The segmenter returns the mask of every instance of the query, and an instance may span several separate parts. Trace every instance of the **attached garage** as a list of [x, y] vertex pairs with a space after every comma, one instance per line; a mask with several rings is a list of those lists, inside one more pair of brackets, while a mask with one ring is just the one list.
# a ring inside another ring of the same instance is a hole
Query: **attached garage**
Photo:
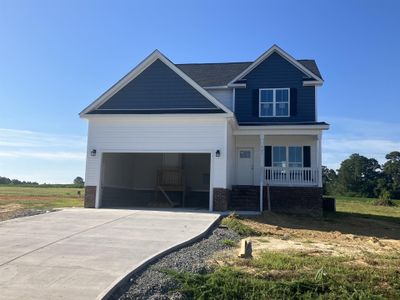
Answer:
[[210, 153], [106, 153], [102, 153], [101, 164], [100, 207], [133, 207], [156, 208], [173, 208], [210, 209], [210, 178], [211, 162]]
[[235, 122], [233, 112], [162, 54], [156, 50], [124, 77], [80, 113], [81, 117], [88, 120], [88, 138], [85, 181], [85, 207], [175, 207], [225, 210], [229, 193], [228, 189], [231, 179], [230, 172], [232, 165], [228, 165], [228, 156], [233, 154], [228, 149], [233, 147], [230, 122]]

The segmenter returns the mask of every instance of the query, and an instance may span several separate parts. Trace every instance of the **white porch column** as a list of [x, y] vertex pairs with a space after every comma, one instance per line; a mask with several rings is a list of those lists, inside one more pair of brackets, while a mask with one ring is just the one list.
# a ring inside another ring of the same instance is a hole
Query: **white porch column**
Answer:
[[264, 170], [265, 162], [264, 147], [265, 143], [264, 138], [265, 138], [264, 134], [260, 134], [259, 136], [260, 140], [260, 212], [264, 211], [263, 210], [263, 191], [265, 172]]
[[318, 177], [318, 187], [322, 187], [322, 148], [321, 144], [322, 146], [321, 140], [322, 142], [322, 132], [319, 132], [317, 136], [317, 159]]

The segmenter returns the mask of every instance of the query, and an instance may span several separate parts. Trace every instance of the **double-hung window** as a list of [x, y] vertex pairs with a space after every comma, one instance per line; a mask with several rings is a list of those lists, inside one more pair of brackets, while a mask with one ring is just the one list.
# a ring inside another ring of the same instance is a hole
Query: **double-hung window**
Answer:
[[290, 103], [290, 88], [276, 88], [272, 89], [259, 89], [259, 117], [288, 117], [290, 108], [289, 109]]
[[288, 146], [290, 147], [282, 146], [273, 146], [272, 149], [272, 163], [273, 167], [279, 167], [283, 168], [287, 167], [292, 168], [299, 168], [303, 167], [303, 148], [300, 146]]

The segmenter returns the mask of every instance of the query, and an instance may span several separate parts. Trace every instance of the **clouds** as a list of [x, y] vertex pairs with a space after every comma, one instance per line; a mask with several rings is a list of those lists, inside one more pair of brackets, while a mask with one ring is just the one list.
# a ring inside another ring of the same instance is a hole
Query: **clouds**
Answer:
[[85, 159], [85, 153], [77, 152], [66, 152], [58, 151], [54, 152], [38, 151], [32, 152], [28, 150], [26, 151], [16, 151], [10, 150], [12, 151], [0, 151], [0, 158], [2, 157], [17, 158], [35, 158], [49, 160], [58, 160], [62, 159], [67, 160], [75, 160], [84, 161]]
[[323, 140], [323, 164], [335, 169], [339, 168], [340, 162], [353, 153], [357, 153], [371, 158], [375, 158], [382, 164], [385, 160], [385, 155], [391, 151], [400, 150], [400, 123], [391, 123], [343, 118], [331, 117], [321, 118], [327, 120], [331, 124], [331, 128], [328, 132], [324, 133]]
[[65, 147], [69, 149], [80, 149], [86, 145], [86, 138], [82, 136], [74, 135], [65, 135], [53, 134], [23, 130], [8, 129], [0, 128], [0, 146], [13, 147], [28, 147], [32, 148], [43, 147]]
[[62, 135], [31, 131], [0, 128], [0, 176], [3, 176], [33, 181], [57, 183], [67, 183], [72, 181], [75, 176], [84, 176], [84, 171], [86, 148], [86, 137], [75, 135]]

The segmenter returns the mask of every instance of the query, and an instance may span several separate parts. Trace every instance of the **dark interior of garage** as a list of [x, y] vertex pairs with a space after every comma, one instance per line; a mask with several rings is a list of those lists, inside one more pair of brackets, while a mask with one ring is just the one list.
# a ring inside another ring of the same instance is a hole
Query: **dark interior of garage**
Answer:
[[204, 153], [104, 153], [102, 158], [101, 183], [101, 207], [133, 207], [156, 208], [178, 208], [209, 209], [210, 173], [210, 154]]

